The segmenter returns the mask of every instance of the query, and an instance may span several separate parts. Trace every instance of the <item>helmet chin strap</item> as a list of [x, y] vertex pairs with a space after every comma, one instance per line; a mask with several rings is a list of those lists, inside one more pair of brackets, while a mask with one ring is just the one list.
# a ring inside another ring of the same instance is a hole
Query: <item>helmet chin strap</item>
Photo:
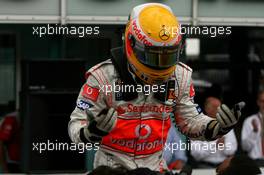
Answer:
[[132, 76], [135, 82], [141, 84], [142, 85], [147, 84], [149, 84], [143, 81], [143, 80], [138, 77], [131, 67], [130, 63], [129, 62], [127, 63], [128, 71]]
[[153, 80], [151, 81], [152, 83], [147, 82], [140, 78], [138, 77], [142, 75], [138, 74], [136, 74], [132, 67], [134, 65], [131, 65], [128, 61], [127, 65], [129, 73], [131, 74], [136, 83], [144, 84], [155, 85], [153, 84], [157, 85], [161, 85], [165, 83], [170, 79], [168, 78], [167, 80], [161, 81], [157, 81]]

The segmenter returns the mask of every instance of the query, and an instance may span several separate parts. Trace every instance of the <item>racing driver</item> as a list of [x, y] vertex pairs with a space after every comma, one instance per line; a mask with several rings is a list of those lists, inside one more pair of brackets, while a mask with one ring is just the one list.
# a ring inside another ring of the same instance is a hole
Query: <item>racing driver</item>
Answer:
[[[166, 166], [162, 158], [162, 152], [171, 124], [171, 114], [173, 114], [172, 119], [183, 134], [192, 139], [209, 140], [213, 140], [229, 132], [237, 122], [241, 114], [240, 110], [244, 104], [243, 102], [237, 104], [232, 110], [223, 104], [218, 108], [217, 117], [213, 119], [203, 114], [197, 104], [192, 101], [195, 94], [191, 76], [192, 74], [192, 69], [186, 65], [178, 61], [183, 44], [182, 38], [178, 31], [180, 26], [170, 7], [157, 3], [148, 3], [134, 7], [129, 17], [129, 20], [126, 26], [123, 47], [112, 49], [112, 58], [96, 65], [86, 72], [86, 77], [87, 81], [83, 86], [78, 97], [76, 107], [72, 113], [68, 128], [70, 137], [74, 143], [85, 142], [100, 143], [100, 147], [95, 156], [94, 167], [102, 165], [114, 167], [120, 165], [124, 166], [129, 169], [133, 169], [139, 167], [147, 167], [158, 172]], [[154, 91], [147, 95], [142, 91], [135, 91], [132, 87], [150, 85]], [[115, 85], [122, 85], [131, 89], [116, 91], [105, 91]]]

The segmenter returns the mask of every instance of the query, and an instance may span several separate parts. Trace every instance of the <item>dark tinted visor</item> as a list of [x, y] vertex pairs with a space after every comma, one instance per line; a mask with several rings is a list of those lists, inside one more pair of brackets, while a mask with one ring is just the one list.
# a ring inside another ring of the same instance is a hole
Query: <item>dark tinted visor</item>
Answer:
[[175, 46], [146, 46], [142, 47], [141, 45], [136, 44], [133, 48], [133, 50], [136, 56], [139, 60], [142, 63], [150, 67], [159, 68], [167, 68], [173, 66], [177, 63], [178, 57], [180, 52], [179, 51], [180, 47], [179, 45]]

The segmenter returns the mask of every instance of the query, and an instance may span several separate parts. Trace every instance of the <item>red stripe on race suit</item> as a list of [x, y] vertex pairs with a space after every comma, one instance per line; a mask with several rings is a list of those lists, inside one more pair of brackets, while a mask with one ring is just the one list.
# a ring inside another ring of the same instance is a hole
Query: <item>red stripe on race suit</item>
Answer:
[[[167, 134], [171, 124], [170, 121], [170, 117], [163, 121], [159, 120], [152, 119], [144, 120], [137, 119], [127, 120], [118, 118], [116, 126], [107, 136], [103, 137], [102, 144], [112, 148], [116, 150], [121, 151], [127, 153], [131, 153], [135, 155], [140, 155], [151, 154], [159, 151], [163, 149], [163, 144], [166, 142]], [[163, 128], [163, 133], [162, 131]]]

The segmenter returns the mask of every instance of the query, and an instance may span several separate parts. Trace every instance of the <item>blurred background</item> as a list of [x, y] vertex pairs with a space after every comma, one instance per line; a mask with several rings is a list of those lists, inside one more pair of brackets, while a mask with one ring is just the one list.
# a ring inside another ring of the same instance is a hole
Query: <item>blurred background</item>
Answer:
[[[239, 101], [243, 100], [248, 104], [243, 112], [243, 119], [258, 111], [256, 100], [258, 91], [264, 87], [264, 1], [260, 0], [158, 0], [154, 1], [144, 0], [133, 0], [129, 1], [115, 0], [0, 0], [0, 115], [3, 119], [7, 116], [15, 116], [17, 120], [13, 121], [16, 132], [11, 141], [3, 141], [3, 146], [8, 142], [8, 150], [20, 156], [14, 156], [19, 162], [19, 169], [23, 172], [41, 172], [45, 173], [64, 172], [83, 172], [92, 167], [91, 155], [85, 153], [81, 154], [76, 151], [51, 151], [40, 154], [32, 149], [32, 142], [47, 142], [47, 140], [70, 143], [67, 131], [69, 117], [76, 105], [75, 101], [82, 85], [85, 81], [84, 72], [97, 63], [110, 58], [110, 49], [122, 45], [122, 36], [130, 10], [136, 5], [148, 2], [160, 2], [170, 6], [183, 26], [205, 26], [209, 27], [218, 26], [231, 27], [231, 34], [219, 34], [215, 37], [199, 34], [188, 34], [184, 37], [186, 45], [180, 60], [194, 69], [193, 77], [196, 94], [195, 100], [202, 106], [207, 96], [214, 96], [230, 106]], [[34, 29], [48, 25], [55, 27], [62, 25], [69, 27], [98, 27], [100, 34], [92, 34], [81, 37], [77, 34], [63, 35], [34, 35]], [[239, 142], [243, 120], [235, 131], [239, 145], [238, 152], [242, 149]], [[1, 152], [1, 158], [6, 154]], [[16, 111], [19, 113], [9, 114]]]

